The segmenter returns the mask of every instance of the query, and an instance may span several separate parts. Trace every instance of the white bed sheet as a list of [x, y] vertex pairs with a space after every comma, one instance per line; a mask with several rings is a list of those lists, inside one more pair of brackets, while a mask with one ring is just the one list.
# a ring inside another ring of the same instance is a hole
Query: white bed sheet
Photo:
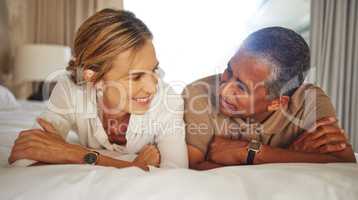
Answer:
[[118, 169], [108, 167], [77, 165], [57, 165], [20, 168], [8, 168], [7, 159], [12, 145], [19, 131], [31, 127], [36, 117], [44, 108], [44, 104], [24, 101], [19, 109], [12, 111], [0, 112], [0, 199], [37, 199], [84, 199], [88, 200], [109, 199], [203, 199], [280, 199], [315, 200], [319, 199], [330, 200], [337, 199], [358, 200], [358, 164], [276, 164], [252, 166], [228, 167], [202, 172], [184, 169], [167, 170], [153, 169], [148, 174], [136, 168]]
[[46, 105], [44, 102], [30, 101], [19, 101], [20, 106], [16, 109], [3, 111], [0, 111], [0, 167], [7, 164], [7, 158], [14, 141], [16, 138], [18, 133], [22, 130], [27, 129], [32, 127], [37, 116], [44, 110]]

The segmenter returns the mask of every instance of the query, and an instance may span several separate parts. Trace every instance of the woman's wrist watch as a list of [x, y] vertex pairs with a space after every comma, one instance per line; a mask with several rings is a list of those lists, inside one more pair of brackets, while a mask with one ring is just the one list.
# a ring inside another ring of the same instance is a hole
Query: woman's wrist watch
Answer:
[[261, 147], [261, 143], [259, 141], [255, 140], [251, 140], [249, 143], [248, 148], [248, 153], [246, 161], [247, 166], [248, 165], [253, 165], [256, 153], [258, 153], [259, 152]]
[[92, 151], [88, 152], [83, 158], [83, 161], [85, 164], [96, 165], [99, 159], [100, 154], [98, 152], [94, 151]]

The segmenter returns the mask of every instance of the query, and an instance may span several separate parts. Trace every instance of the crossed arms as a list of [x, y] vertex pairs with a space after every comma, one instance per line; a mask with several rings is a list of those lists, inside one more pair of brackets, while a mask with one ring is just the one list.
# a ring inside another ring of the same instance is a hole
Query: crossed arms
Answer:
[[[254, 164], [275, 163], [305, 162], [314, 163], [345, 162], [356, 162], [352, 148], [347, 142], [347, 138], [345, 135], [343, 130], [338, 128], [333, 125], [336, 121], [331, 118], [326, 118], [317, 121], [313, 127], [304, 133], [286, 149], [274, 147], [267, 145], [261, 145], [260, 152], [257, 153], [254, 160]], [[190, 168], [200, 170], [206, 170], [223, 166], [236, 165], [242, 165], [246, 163], [248, 143], [247, 141], [226, 139], [216, 135], [211, 143], [207, 157], [196, 147], [188, 145], [189, 161]]]

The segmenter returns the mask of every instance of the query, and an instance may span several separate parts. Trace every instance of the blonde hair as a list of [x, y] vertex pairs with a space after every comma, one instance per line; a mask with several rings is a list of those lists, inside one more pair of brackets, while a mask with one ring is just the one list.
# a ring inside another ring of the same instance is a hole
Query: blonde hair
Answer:
[[85, 21], [82, 24], [76, 33], [73, 50], [73, 58], [66, 69], [71, 72], [71, 78], [76, 84], [80, 84], [83, 80], [83, 69], [90, 69], [97, 72], [94, 78], [95, 81], [101, 79], [106, 72], [108, 72], [111, 67], [113, 58], [119, 54], [127, 50], [132, 49], [135, 51], [143, 46], [148, 39], [152, 39], [152, 34], [146, 25], [132, 13], [128, 11], [108, 9], [104, 9], [96, 13]]

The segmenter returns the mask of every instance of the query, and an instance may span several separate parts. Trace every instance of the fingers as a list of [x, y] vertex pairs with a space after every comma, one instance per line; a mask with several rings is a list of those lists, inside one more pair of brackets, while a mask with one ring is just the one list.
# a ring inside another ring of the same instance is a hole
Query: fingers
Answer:
[[326, 125], [321, 127], [320, 127], [313, 133], [311, 133], [310, 137], [306, 137], [306, 138], [303, 143], [310, 143], [312, 146], [312, 148], [316, 149], [324, 145], [339, 144], [337, 143], [345, 145], [347, 141], [347, 139], [344, 133], [343, 129], [341, 129], [331, 125]]
[[15, 145], [12, 150], [11, 154], [8, 160], [9, 164], [11, 164], [17, 160], [22, 159], [26, 159], [37, 160], [39, 156], [37, 155], [40, 153], [41, 149], [44, 149], [45, 145], [40, 142], [36, 141], [30, 141], [21, 145]]
[[38, 129], [31, 129], [33, 130], [28, 130], [20, 132], [19, 136], [18, 137], [15, 141], [15, 146], [18, 145], [20, 145], [29, 141], [42, 141], [44, 142], [48, 140], [48, 135], [43, 132], [42, 130]]
[[306, 132], [313, 132], [318, 128], [324, 126], [331, 125], [337, 122], [337, 119], [334, 117], [329, 117], [327, 118], [323, 118], [319, 120], [318, 119], [314, 125], [313, 123], [313, 126]]
[[39, 140], [29, 140], [25, 141], [21, 143], [16, 143], [13, 148], [12, 151], [13, 152], [22, 151], [29, 148], [39, 148], [37, 147], [44, 149], [46, 149], [46, 143], [43, 142]]
[[315, 140], [313, 144], [313, 148], [317, 148], [324, 145], [336, 144], [339, 143], [345, 145], [346, 141], [347, 143], [346, 139], [343, 134], [331, 133], [333, 134], [328, 134], [324, 135], [321, 137]]
[[322, 146], [319, 148], [319, 152], [322, 153], [329, 153], [341, 151], [345, 149], [347, 145], [345, 144], [339, 143], [341, 144], [331, 144]]
[[8, 159], [8, 163], [11, 164], [18, 160], [23, 159], [27, 158], [26, 157], [26, 153], [24, 152], [17, 152], [15, 153], [16, 152], [12, 153]]
[[149, 145], [145, 146], [139, 156], [140, 156], [142, 160], [143, 160], [149, 165], [158, 166], [160, 163], [160, 153], [156, 146], [152, 145]]
[[56, 134], [56, 130], [55, 129], [52, 125], [52, 124], [48, 122], [43, 119], [39, 118], [37, 118], [37, 121], [42, 128], [47, 132], [54, 133]]
[[41, 133], [39, 132], [43, 133], [43, 130], [39, 129], [28, 129], [30, 130], [25, 130], [21, 131], [18, 135], [18, 137], [20, 137], [30, 134], [37, 133]]
[[44, 133], [41, 129], [32, 129], [30, 130], [21, 131], [18, 137], [15, 141], [9, 159], [8, 157], [8, 161], [10, 164], [17, 160], [26, 158], [29, 159], [34, 159], [36, 153], [35, 149], [38, 149], [40, 146], [43, 150], [44, 149], [46, 148], [46, 144], [43, 142], [47, 140], [42, 139], [46, 136]]
[[315, 140], [329, 133], [336, 133], [336, 134], [345, 138], [346, 137], [343, 129], [338, 128], [334, 126], [328, 125], [327, 126], [319, 127], [316, 132], [312, 133], [311, 139], [314, 140]]
[[[57, 134], [53, 134], [48, 132], [46, 132], [40, 129], [31, 129], [29, 130], [25, 130], [20, 132], [16, 140], [19, 140], [20, 138], [27, 137], [32, 137], [40, 139], [48, 140], [53, 139], [57, 140], [60, 139], [61, 141], [65, 141], [61, 136]], [[47, 133], [49, 134], [44, 134]]]
[[153, 145], [151, 145], [147, 148], [146, 148], [145, 152], [143, 153], [147, 155], [147, 157], [158, 158], [159, 160], [160, 155], [159, 150]]
[[332, 125], [325, 125], [317, 128], [315, 132], [309, 133], [307, 133], [311, 135], [305, 137], [300, 143], [297, 143], [297, 141], [293, 144], [291, 149], [296, 150], [300, 150], [306, 152], [329, 153], [337, 152], [340, 151], [344, 150], [347, 146], [347, 138], [343, 130]]
[[306, 139], [307, 137], [311, 135], [312, 132], [316, 131], [319, 127], [331, 125], [338, 121], [337, 120], [337, 119], [333, 117], [329, 117], [327, 118], [323, 118], [319, 120], [317, 120], [315, 124], [314, 124], [297, 139], [294, 143], [295, 144], [299, 143]]
[[138, 167], [144, 171], [149, 171], [149, 167], [147, 165], [143, 164], [137, 164], [136, 166]]

